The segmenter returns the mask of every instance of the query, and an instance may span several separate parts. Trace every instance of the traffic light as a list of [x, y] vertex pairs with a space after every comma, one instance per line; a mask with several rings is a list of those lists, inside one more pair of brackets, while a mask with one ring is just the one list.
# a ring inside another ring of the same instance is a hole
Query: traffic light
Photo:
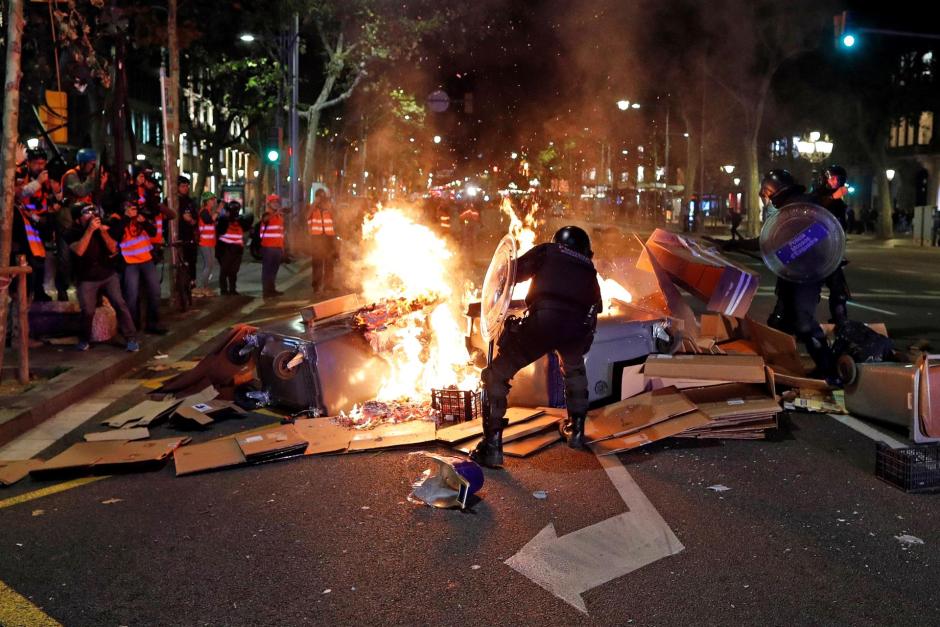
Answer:
[[279, 152], [276, 148], [272, 148], [267, 151], [266, 155], [268, 162], [274, 163], [278, 162], [280, 157]]
[[836, 45], [846, 48], [852, 48], [856, 43], [856, 37], [852, 30], [850, 23], [850, 16], [848, 11], [844, 11], [834, 17], [834, 35]]

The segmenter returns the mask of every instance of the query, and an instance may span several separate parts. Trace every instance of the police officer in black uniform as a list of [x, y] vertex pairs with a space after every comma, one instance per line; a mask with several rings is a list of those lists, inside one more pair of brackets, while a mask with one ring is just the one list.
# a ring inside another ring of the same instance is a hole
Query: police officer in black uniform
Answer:
[[[834, 373], [834, 360], [825, 335], [816, 318], [816, 309], [820, 299], [822, 281], [796, 283], [778, 277], [775, 290], [778, 298], [775, 308], [768, 321], [769, 326], [793, 335], [806, 346], [807, 351], [814, 361], [819, 378], [831, 377]], [[787, 170], [775, 169], [768, 172], [762, 180], [760, 194], [762, 199], [769, 202], [779, 211], [785, 210], [787, 205], [804, 202], [815, 203], [815, 198], [807, 194], [804, 186], [798, 184]]]
[[518, 371], [551, 351], [558, 352], [564, 377], [568, 418], [561, 430], [571, 448], [583, 448], [585, 419], [588, 406], [588, 384], [583, 357], [592, 345], [597, 316], [602, 307], [601, 294], [592, 258], [590, 239], [585, 231], [575, 226], [566, 226], [555, 233], [551, 242], [538, 245], [517, 260], [516, 282], [532, 280], [526, 299], [527, 311], [522, 319], [509, 318], [497, 340], [498, 354], [482, 373], [482, 380], [487, 399], [484, 409], [484, 437], [471, 455], [472, 459], [490, 468], [502, 465], [502, 432], [506, 424], [507, 399], [510, 388], [509, 382]]
[[[832, 165], [824, 171], [818, 186], [813, 192], [815, 202], [825, 208], [836, 217], [843, 229], [847, 232], [847, 205], [842, 199], [846, 192], [847, 171], [839, 165]], [[847, 306], [850, 295], [848, 284], [843, 269], [848, 262], [844, 259], [838, 268], [823, 281], [829, 292], [829, 298], [830, 322], [838, 325], [848, 321]]]

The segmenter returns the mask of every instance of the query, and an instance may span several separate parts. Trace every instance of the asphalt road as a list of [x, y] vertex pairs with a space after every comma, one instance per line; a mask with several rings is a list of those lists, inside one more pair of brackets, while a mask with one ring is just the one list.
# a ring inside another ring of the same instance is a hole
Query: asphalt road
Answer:
[[[0, 581], [65, 625], [480, 624], [725, 625], [729, 624], [934, 625], [940, 604], [935, 565], [940, 559], [940, 501], [932, 495], [908, 495], [874, 478], [875, 443], [825, 415], [785, 416], [779, 436], [768, 442], [666, 442], [619, 458], [685, 549], [584, 593], [587, 617], [503, 563], [552, 522], [560, 537], [630, 510], [594, 456], [557, 445], [530, 459], [508, 461], [504, 471], [486, 471], [486, 485], [469, 512], [435, 510], [406, 501], [411, 483], [427, 465], [408, 450], [299, 459], [181, 478], [174, 477], [172, 464], [154, 472], [110, 477], [42, 498], [11, 504], [10, 499], [55, 484], [28, 480], [0, 492]], [[852, 309], [861, 320], [884, 321], [899, 344], [925, 338], [940, 348], [940, 336], [932, 319], [940, 293], [933, 254], [868, 247], [850, 248], [849, 278], [859, 304], [896, 314]], [[196, 441], [273, 422], [271, 416], [257, 414], [217, 423], [211, 431], [192, 434]], [[42, 454], [47, 458], [98, 427], [94, 418]], [[755, 318], [769, 312], [773, 298], [762, 291], [754, 306]], [[143, 396], [142, 388], [105, 411], [109, 415]], [[906, 533], [925, 542], [909, 546], [895, 538]], [[161, 425], [154, 438], [179, 433]], [[278, 314], [278, 309], [261, 308], [256, 318]], [[538, 489], [549, 492], [545, 500], [532, 496]], [[730, 489], [716, 493], [708, 487], [720, 484]]]

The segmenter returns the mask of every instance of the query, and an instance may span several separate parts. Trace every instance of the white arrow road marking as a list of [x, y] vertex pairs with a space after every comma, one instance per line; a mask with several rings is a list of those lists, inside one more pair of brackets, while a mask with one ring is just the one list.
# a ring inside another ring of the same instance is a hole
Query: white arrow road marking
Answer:
[[656, 561], [682, 551], [684, 547], [615, 455], [598, 457], [599, 461], [627, 506], [629, 511], [560, 537], [556, 534], [553, 524], [549, 524], [505, 563], [537, 584], [587, 615], [587, 608], [581, 595], [591, 589]]

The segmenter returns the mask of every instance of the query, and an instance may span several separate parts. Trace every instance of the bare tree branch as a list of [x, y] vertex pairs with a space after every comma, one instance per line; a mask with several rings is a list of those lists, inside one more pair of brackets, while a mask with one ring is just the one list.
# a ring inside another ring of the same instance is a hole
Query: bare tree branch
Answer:
[[311, 109], [322, 110], [331, 107], [349, 98], [363, 77], [367, 74], [365, 70], [360, 69], [356, 74], [353, 81], [346, 91], [334, 98], [315, 105]]

